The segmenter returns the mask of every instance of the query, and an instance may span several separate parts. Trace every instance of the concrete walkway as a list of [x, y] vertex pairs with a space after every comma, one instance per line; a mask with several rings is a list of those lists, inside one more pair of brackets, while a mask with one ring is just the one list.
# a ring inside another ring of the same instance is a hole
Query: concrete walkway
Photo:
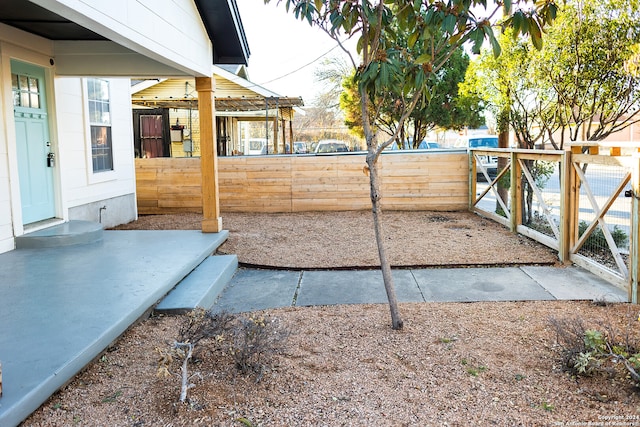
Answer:
[[[523, 267], [490, 268], [424, 269], [395, 269], [393, 275], [399, 302], [457, 302], [490, 301], [562, 300], [599, 300], [611, 302], [627, 302], [627, 292], [599, 278], [579, 267], [568, 267], [564, 268], [527, 266]], [[279, 307], [345, 304], [386, 303], [387, 299], [380, 270], [295, 271], [265, 270], [240, 268], [213, 306], [214, 311], [245, 312]]]

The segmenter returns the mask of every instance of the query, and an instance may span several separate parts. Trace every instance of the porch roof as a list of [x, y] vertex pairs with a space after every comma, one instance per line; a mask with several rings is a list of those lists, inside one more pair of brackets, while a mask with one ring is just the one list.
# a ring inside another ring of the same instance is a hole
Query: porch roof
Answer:
[[[88, 55], [92, 47], [96, 45], [102, 55], [125, 56], [131, 65], [127, 66], [127, 61], [119, 62], [115, 68], [109, 68], [101, 73], [100, 66], [104, 67], [104, 63], [93, 67], [98, 71], [90, 73], [90, 61], [81, 68], [74, 63], [75, 69], [70, 67], [61, 67], [59, 72], [69, 75], [122, 75], [139, 76], [154, 71], [147, 59], [155, 60], [154, 67], [165, 75], [194, 75], [188, 72], [190, 66], [176, 63], [177, 67], [167, 67], [160, 58], [151, 54], [147, 46], [139, 45], [126, 35], [117, 33], [112, 29], [93, 20], [85, 14], [85, 9], [91, 9], [91, 5], [83, 2], [70, 3], [53, 0], [3, 0], [0, 4], [0, 23], [7, 25], [52, 41], [57, 56], [67, 55], [69, 50], [76, 50], [75, 55]], [[237, 5], [235, 0], [194, 0], [201, 21], [212, 45], [212, 56], [210, 64], [247, 64], [250, 53]], [[142, 71], [137, 70], [141, 66], [131, 59], [135, 59], [134, 53], [148, 61], [143, 63]], [[123, 66], [128, 69], [119, 74], [112, 72]], [[109, 46], [107, 42], [112, 42], [119, 46]], [[200, 71], [205, 76], [210, 73]]]

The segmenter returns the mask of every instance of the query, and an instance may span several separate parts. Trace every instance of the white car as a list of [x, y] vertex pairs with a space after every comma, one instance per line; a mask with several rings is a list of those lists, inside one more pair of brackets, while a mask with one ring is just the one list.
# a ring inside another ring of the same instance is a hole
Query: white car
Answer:
[[[471, 136], [460, 139], [455, 145], [456, 147], [475, 148], [498, 148], [498, 137], [494, 135], [479, 135], [477, 136]], [[480, 156], [480, 162], [490, 176], [495, 176], [497, 173], [497, 156], [484, 156]]]
[[302, 141], [298, 141], [293, 143], [294, 151], [295, 154], [304, 154], [308, 153], [308, 150], [307, 143]]

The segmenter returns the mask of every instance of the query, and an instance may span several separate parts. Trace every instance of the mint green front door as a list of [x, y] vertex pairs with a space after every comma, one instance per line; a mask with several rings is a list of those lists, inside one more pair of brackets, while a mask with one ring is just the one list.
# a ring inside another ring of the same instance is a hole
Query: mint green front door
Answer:
[[45, 73], [43, 68], [11, 60], [13, 102], [17, 150], [18, 170], [22, 208], [23, 224], [28, 224], [55, 217], [55, 199], [53, 181], [53, 167], [55, 167], [55, 158], [52, 159], [49, 133], [45, 85]]

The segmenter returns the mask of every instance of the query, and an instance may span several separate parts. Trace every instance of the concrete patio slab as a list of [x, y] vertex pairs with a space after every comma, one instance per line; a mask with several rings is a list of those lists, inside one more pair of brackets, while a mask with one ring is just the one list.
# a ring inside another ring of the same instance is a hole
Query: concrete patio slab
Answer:
[[236, 255], [212, 255], [206, 259], [170, 291], [154, 309], [155, 313], [172, 314], [182, 314], [199, 307], [208, 310], [212, 307], [219, 295], [229, 282], [237, 270], [238, 260]]
[[[381, 270], [357, 270], [355, 271], [307, 271], [303, 274], [296, 302], [296, 306], [328, 305], [337, 304], [386, 303], [387, 299]], [[393, 270], [392, 274], [394, 279], [398, 302], [407, 302], [424, 301], [422, 294], [410, 270]]]
[[562, 300], [599, 300], [609, 302], [625, 302], [629, 299], [627, 291], [612, 285], [608, 282], [601, 278], [592, 274], [581, 268], [573, 266], [563, 268], [539, 266], [537, 267], [521, 267], [522, 270], [537, 282], [557, 299]]
[[556, 299], [534, 280], [520, 269], [514, 268], [469, 268], [447, 269], [430, 269], [414, 270], [413, 273], [419, 286], [423, 293], [426, 301], [452, 302], [495, 301], [551, 300]]

